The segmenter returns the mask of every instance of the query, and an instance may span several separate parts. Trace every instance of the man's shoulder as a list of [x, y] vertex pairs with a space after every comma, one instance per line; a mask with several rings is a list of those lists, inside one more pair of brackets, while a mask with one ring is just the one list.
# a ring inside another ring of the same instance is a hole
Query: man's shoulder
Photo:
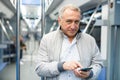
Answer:
[[94, 40], [94, 37], [89, 34], [85, 33], [82, 33], [81, 37], [85, 39], [89, 39], [88, 40], [90, 39]]
[[47, 36], [51, 36], [55, 35], [57, 31], [54, 31], [50, 32], [44, 35]]
[[54, 31], [50, 32], [44, 35], [43, 38], [54, 38], [55, 34], [56, 36], [57, 31]]

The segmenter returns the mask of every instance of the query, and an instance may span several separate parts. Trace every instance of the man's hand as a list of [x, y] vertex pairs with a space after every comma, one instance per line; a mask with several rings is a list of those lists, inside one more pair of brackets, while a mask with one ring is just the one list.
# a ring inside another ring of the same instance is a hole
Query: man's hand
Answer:
[[82, 67], [80, 63], [77, 61], [67, 61], [69, 62], [65, 62], [63, 65], [63, 69], [66, 70], [73, 70], [78, 68], [79, 66], [81, 68]]
[[77, 77], [84, 78], [90, 77], [89, 76], [91, 71], [85, 71], [87, 72], [83, 71], [79, 71], [76, 69], [75, 68], [74, 73]]

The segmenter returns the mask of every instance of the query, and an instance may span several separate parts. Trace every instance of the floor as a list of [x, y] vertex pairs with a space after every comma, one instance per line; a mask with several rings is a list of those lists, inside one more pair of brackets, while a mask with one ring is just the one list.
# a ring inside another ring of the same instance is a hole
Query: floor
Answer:
[[[24, 51], [23, 54], [24, 54], [22, 60], [21, 58], [20, 67], [20, 80], [40, 80], [40, 77], [35, 73], [35, 69], [36, 65], [35, 61], [38, 54], [37, 53], [38, 48], [39, 44], [39, 42], [38, 42], [33, 39], [31, 39], [31, 40], [26, 42], [27, 47], [27, 51]], [[0, 80], [16, 80], [16, 64], [14, 61], [13, 63], [7, 64], [7, 65], [0, 73]]]
[[[40, 79], [35, 72], [35, 68], [36, 64], [32, 61], [33, 62], [29, 61], [23, 61], [22, 64], [20, 62], [20, 80], [40, 80]], [[4, 69], [4, 71], [3, 69], [0, 73], [0, 80], [16, 80], [16, 64], [15, 63], [11, 63], [7, 65]]]

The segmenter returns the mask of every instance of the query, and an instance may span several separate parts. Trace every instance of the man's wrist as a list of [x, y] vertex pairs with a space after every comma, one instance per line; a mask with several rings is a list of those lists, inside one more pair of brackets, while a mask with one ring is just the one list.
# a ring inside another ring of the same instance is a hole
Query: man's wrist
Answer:
[[93, 71], [91, 70], [89, 75], [86, 79], [92, 78], [93, 76]]
[[65, 71], [63, 67], [63, 64], [66, 62], [61, 62], [59, 63], [58, 64], [58, 68], [59, 72], [61, 72]]

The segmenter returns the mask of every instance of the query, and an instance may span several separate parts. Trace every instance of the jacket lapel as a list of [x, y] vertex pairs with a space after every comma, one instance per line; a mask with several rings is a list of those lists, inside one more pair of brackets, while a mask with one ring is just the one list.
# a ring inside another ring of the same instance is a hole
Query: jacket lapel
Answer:
[[59, 31], [58, 29], [55, 39], [54, 43], [55, 41], [54, 51], [55, 49], [54, 60], [59, 61], [60, 61], [60, 56], [62, 47], [63, 35], [60, 29]]

